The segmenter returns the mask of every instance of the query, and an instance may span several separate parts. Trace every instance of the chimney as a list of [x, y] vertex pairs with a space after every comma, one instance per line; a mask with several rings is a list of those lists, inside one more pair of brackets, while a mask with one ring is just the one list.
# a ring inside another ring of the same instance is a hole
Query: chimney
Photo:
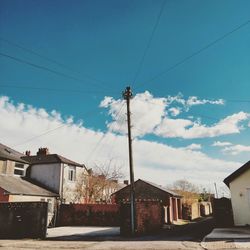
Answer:
[[129, 181], [128, 180], [124, 180], [124, 184], [127, 185], [129, 185]]
[[31, 155], [31, 151], [30, 150], [26, 150], [25, 153], [26, 156], [30, 156]]
[[49, 153], [49, 149], [47, 148], [39, 148], [37, 154], [37, 156], [48, 155]]
[[88, 169], [87, 171], [90, 176], [93, 175], [93, 172], [92, 168]]

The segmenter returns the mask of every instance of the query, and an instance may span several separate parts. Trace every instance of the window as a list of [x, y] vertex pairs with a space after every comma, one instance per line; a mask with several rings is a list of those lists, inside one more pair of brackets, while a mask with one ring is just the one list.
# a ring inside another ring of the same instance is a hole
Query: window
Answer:
[[52, 213], [53, 212], [52, 201], [51, 199], [47, 199], [48, 205], [48, 213]]
[[71, 166], [69, 167], [68, 176], [68, 180], [71, 181], [75, 181], [76, 177], [76, 168]]
[[15, 163], [14, 171], [14, 175], [24, 176], [24, 164], [19, 163]]

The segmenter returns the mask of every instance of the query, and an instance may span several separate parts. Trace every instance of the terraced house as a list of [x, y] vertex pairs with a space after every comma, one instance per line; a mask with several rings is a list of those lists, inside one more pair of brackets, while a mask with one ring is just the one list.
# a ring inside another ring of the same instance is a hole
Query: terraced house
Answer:
[[68, 159], [67, 158], [57, 154], [50, 154], [48, 148], [39, 148], [39, 149], [36, 155], [30, 155], [28, 150], [27, 153], [28, 153], [23, 159], [29, 163], [29, 167], [27, 169], [27, 177], [31, 179], [35, 182], [49, 190], [59, 195], [61, 203], [84, 203], [87, 195], [86, 191], [88, 183], [88, 173], [87, 169], [84, 165]]

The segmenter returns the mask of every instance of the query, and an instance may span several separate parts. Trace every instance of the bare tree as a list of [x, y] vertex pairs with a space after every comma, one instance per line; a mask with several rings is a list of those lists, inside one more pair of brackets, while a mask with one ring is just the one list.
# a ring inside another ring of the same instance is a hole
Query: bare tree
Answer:
[[183, 196], [183, 203], [185, 204], [189, 204], [189, 205], [196, 201], [198, 201], [199, 197], [199, 189], [197, 186], [190, 182], [184, 179], [180, 179], [180, 180], [175, 181], [172, 186], [172, 189], [178, 194]]
[[86, 168], [86, 171], [81, 172], [76, 178], [76, 183], [74, 195], [74, 202], [82, 203], [86, 203], [88, 199], [88, 194], [87, 190], [89, 178], [89, 172]]
[[103, 202], [107, 203], [111, 202], [110, 198], [111, 194], [117, 190], [119, 185], [118, 180], [122, 178], [124, 175], [122, 171], [122, 166], [118, 166], [112, 159], [105, 164], [95, 164], [94, 168], [88, 170], [88, 175], [86, 180], [86, 175], [81, 175], [77, 181], [76, 190], [77, 195], [76, 196], [77, 200], [83, 200], [87, 203]]

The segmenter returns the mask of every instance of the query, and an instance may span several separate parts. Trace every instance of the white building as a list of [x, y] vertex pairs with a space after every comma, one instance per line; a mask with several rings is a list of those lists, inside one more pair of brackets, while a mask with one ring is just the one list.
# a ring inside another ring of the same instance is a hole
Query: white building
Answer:
[[22, 158], [27, 161], [28, 161], [30, 165], [27, 170], [27, 177], [28, 177], [41, 185], [55, 193], [59, 194], [62, 203], [85, 203], [84, 197], [85, 199], [84, 187], [87, 186], [88, 172], [85, 166], [68, 159], [60, 155], [56, 154], [50, 154], [47, 148], [40, 148], [36, 155], [31, 156], [29, 155]]
[[234, 223], [237, 226], [241, 226], [250, 225], [250, 161], [249, 161], [230, 175], [224, 180], [224, 183], [230, 188], [233, 213]]

